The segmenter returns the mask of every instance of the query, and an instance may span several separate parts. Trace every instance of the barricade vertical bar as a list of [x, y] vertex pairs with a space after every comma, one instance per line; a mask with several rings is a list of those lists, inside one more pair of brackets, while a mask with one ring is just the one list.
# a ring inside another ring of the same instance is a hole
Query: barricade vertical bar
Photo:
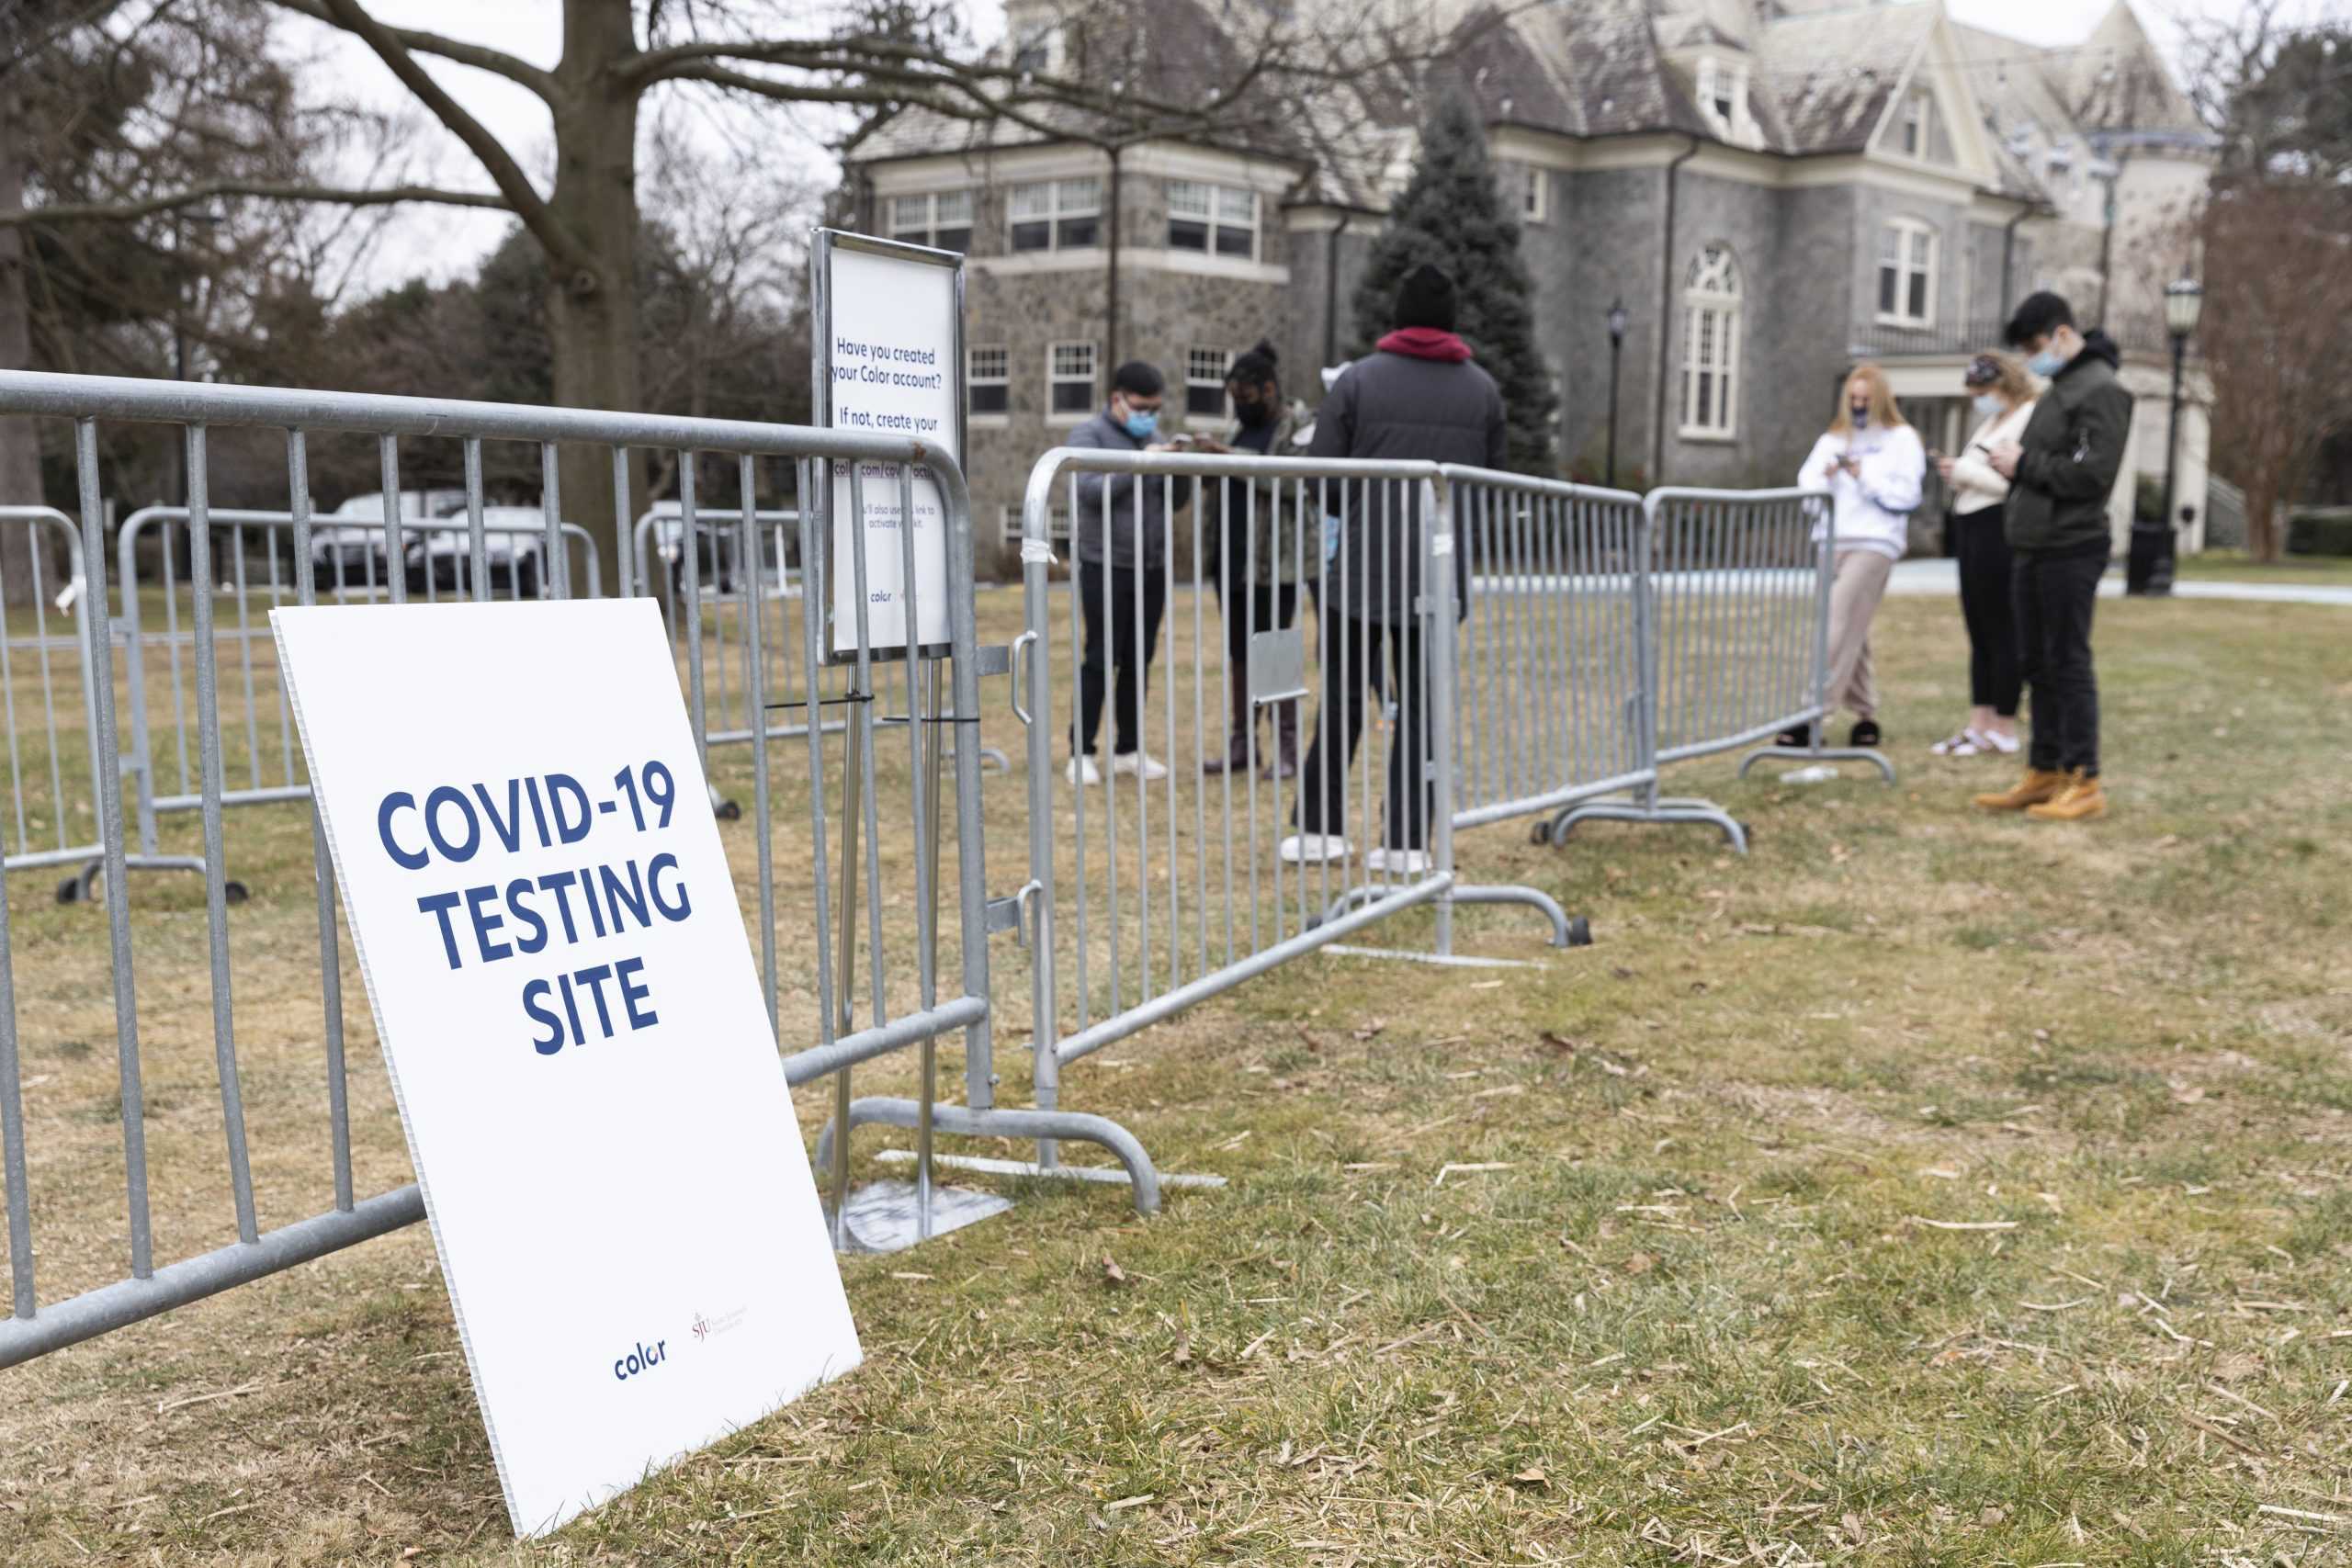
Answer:
[[[902, 649], [908, 706], [911, 807], [917, 847], [914, 862], [916, 903], [920, 931], [917, 956], [921, 1008], [927, 1011], [935, 1002], [934, 906], [934, 859], [938, 824], [933, 816], [925, 751], [939, 739], [936, 719], [927, 726], [919, 696], [921, 621], [914, 536], [915, 521], [911, 468], [899, 468], [898, 508], [903, 620]], [[936, 1037], [928, 1035], [920, 1043], [916, 1178], [917, 1240], [929, 1240], [932, 1235], [933, 1120], [936, 1088]], [[747, 499], [747, 539], [756, 550], [756, 537], [750, 532]]]
[[[131, 1275], [142, 1280], [153, 1274], [142, 1088], [129, 915], [119, 739], [116, 731], [111, 669], [111, 641], [94, 627], [89, 642], [92, 688], [99, 728], [92, 743], [97, 773], [118, 1044], [119, 1095], [123, 1132]], [[89, 602], [103, 611], [107, 599], [96, 421], [85, 417], [75, 422], [76, 458]], [[124, 592], [127, 603], [136, 590], [127, 580]], [[139, 657], [135, 639], [130, 656]]]
[[[1149, 783], [1142, 765], [1148, 721], [1148, 659], [1149, 649], [1145, 637], [1145, 581], [1153, 568], [1145, 549], [1143, 477], [1138, 475], [1135, 482], [1136, 503], [1134, 618], [1130, 626], [1134, 654], [1135, 726], [1137, 848], [1136, 881], [1138, 899], [1140, 937], [1137, 995], [1149, 995], [1153, 987], [1149, 857], [1152, 840], [1148, 818]], [[1167, 519], [1166, 502], [1170, 481], [1163, 478], [1163, 521]]]
[[[760, 661], [763, 628], [755, 612], [746, 633], [751, 660], [746, 686], [753, 767], [754, 833], [760, 901], [762, 974], [762, 990], [773, 1036], [777, 1032], [778, 982], [776, 951], [776, 916], [773, 872], [772, 828], [769, 803], [770, 785], [763, 668]], [[738, 459], [741, 506], [741, 529], [756, 549], [755, 459], [743, 454]], [[756, 598], [758, 587], [756, 572], [746, 592]]]
[[[830, 603], [824, 559], [817, 531], [829, 518], [831, 506], [811, 489], [815, 472], [824, 472], [830, 492], [830, 460], [797, 460], [798, 487], [804, 501], [798, 518], [804, 564], [803, 666], [809, 673], [808, 722], [802, 727], [808, 746], [817, 972], [816, 982], [820, 1046], [831, 1046], [837, 1036], [835, 978], [831, 964], [831, 898], [822, 724], [818, 721], [816, 674], [824, 658], [823, 604]], [[831, 1221], [832, 1242], [837, 1251], [844, 1243], [849, 1140], [849, 1080], [846, 1066], [837, 1075], [834, 1117], [837, 1136], [832, 1153], [834, 1187]]]
[[[334, 869], [315, 796], [311, 806], [321, 963], [322, 994], [334, 1201], [337, 1212], [351, 1213], [355, 1202], [350, 1150]], [[306, 608], [316, 603], [314, 565], [311, 547], [311, 518], [306, 443], [302, 430], [290, 428], [286, 434], [294, 540], [298, 603]]]
[[[1176, 748], [1176, 683], [1173, 677], [1174, 626], [1170, 621], [1165, 633], [1170, 647], [1170, 671], [1162, 682], [1166, 719], [1166, 805], [1165, 818], [1169, 871], [1167, 943], [1170, 990], [1179, 983], [1182, 941], [1181, 908], [1182, 873], [1177, 852], [1178, 774], [1181, 771]], [[1172, 595], [1174, 571], [1172, 508], [1169, 503], [1173, 479], [1163, 478], [1163, 542], [1161, 568], [1163, 598]], [[1147, 708], [1147, 694], [1138, 686], [1138, 752], [1142, 754], [1143, 718]], [[1196, 603], [1202, 587], [1196, 579], [1192, 587]], [[1151, 981], [1147, 969], [1146, 985]], [[1196, 647], [1195, 660], [1201, 656]]]
[[[1449, 742], [1454, 732], [1453, 707], [1456, 639], [1453, 489], [1441, 474], [1423, 484], [1423, 535], [1430, 542], [1424, 560], [1424, 592], [1431, 606], [1431, 635], [1426, 658], [1427, 711], [1421, 716], [1422, 742], [1413, 761], [1427, 768], [1430, 778], [1431, 817], [1428, 826], [1435, 870], [1447, 885], [1435, 902], [1436, 950], [1441, 957], [1453, 954], [1453, 880], [1454, 873], [1453, 830], [1454, 749]], [[1416, 803], [1424, 797], [1420, 783], [1414, 784]]]
[[[166, 525], [161, 536], [165, 581], [166, 647], [170, 673], [180, 794], [191, 793], [193, 777], [188, 755], [185, 687], [181, 659], [176, 586], [174, 578], [176, 553], [170, 525]], [[124, 573], [124, 590], [126, 596], [135, 593], [136, 574], [127, 562]]]
[[[14, 700], [14, 673], [9, 649], [13, 640], [0, 634], [0, 717], [6, 722], [10, 789], [16, 829], [16, 842], [17, 853], [30, 852], [30, 846]], [[5, 587], [5, 576], [0, 576], [0, 587]], [[43, 683], [46, 690], [47, 681], [45, 673]]]
[[[221, 804], [222, 786], [213, 615], [214, 567], [211, 559], [206, 426], [192, 423], [186, 430], [190, 513], [191, 581], [194, 592], [195, 662], [203, 802], [202, 816], [216, 1059], [240, 1239], [251, 1245], [258, 1236], [235, 1052], [229, 961]], [[109, 904], [124, 896], [121, 886], [109, 883]]]
[[[628, 598], [651, 590], [650, 581], [639, 569], [642, 558], [633, 551], [629, 540], [618, 538], [616, 531], [616, 570], [618, 597]], [[630, 514], [629, 497], [628, 447], [616, 444], [611, 447], [614, 510], [617, 529]]]
[[[1057, 1110], [1058, 1085], [1058, 981], [1052, 748], [1056, 731], [1049, 634], [1055, 609], [1052, 601], [1051, 477], [1034, 479], [1023, 500], [1022, 558], [1024, 627], [1039, 634], [1029, 645], [1027, 764], [1032, 794], [1028, 819], [1031, 886], [1032, 1044], [1034, 1100], [1042, 1112]], [[1079, 565], [1074, 530], [1069, 580], [1074, 633]], [[1078, 765], [1079, 715], [1072, 712], [1068, 743], [1074, 773]], [[1082, 807], [1074, 838], [1083, 868], [1082, 787], [1071, 792]], [[1053, 1141], [1040, 1138], [1036, 1146], [1040, 1166], [1052, 1163]], [[1083, 883], [1080, 899], [1080, 986], [1083, 987]], [[960, 680], [956, 696], [958, 719], [965, 717]], [[956, 746], [959, 792], [963, 746]], [[1074, 635], [1071, 643], [1074, 673], [1079, 647]], [[973, 1080], [967, 1055], [967, 1093]], [[1075, 476], [1069, 483], [1074, 502]]]
[[[62, 784], [46, 620], [48, 599], [42, 567], [43, 550], [38, 526], [28, 526], [28, 558], [44, 719], [52, 789], [51, 798], [58, 849], [65, 849], [66, 799]], [[22, 782], [12, 768], [12, 780], [21, 806]], [[12, 750], [15, 744], [13, 713], [10, 716]]]
[[[854, 525], [850, 532], [854, 574], [857, 650], [856, 670], [860, 697], [854, 707], [860, 717], [854, 734], [860, 761], [860, 784], [855, 799], [844, 802], [862, 819], [867, 904], [869, 987], [871, 998], [870, 1024], [877, 1028], [888, 1021], [880, 867], [878, 808], [876, 798], [876, 757], [873, 735], [876, 692], [871, 635], [869, 537], [862, 486], [864, 463], [852, 463]], [[910, 625], [902, 629], [910, 637], [917, 629]]]
[[707, 780], [708, 773], [707, 724], [703, 659], [698, 552], [693, 544], [700, 532], [695, 502], [695, 465], [694, 453], [681, 450], [677, 455], [682, 530], [681, 558], [684, 568], [684, 613], [687, 650], [689, 707], [698, 761]]
[[[288, 788], [296, 785], [295, 746], [288, 682], [279, 678], [275, 682], [281, 730], [281, 756], [284, 765], [284, 782]], [[267, 557], [269, 568], [269, 608], [273, 610], [283, 603], [284, 594], [277, 551], [273, 541]], [[308, 496], [300, 498], [305, 511], [301, 519], [306, 525]], [[275, 647], [273, 638], [272, 650], [274, 666]]]
[[[571, 597], [569, 586], [569, 550], [561, 531], [560, 475], [556, 443], [543, 442], [540, 446], [542, 481], [542, 509], [545, 529], [542, 569], [538, 574], [537, 593], [541, 599], [566, 599]], [[510, 572], [518, 596], [520, 592], [521, 541], [517, 538], [510, 561]]]
[[31, 1319], [35, 1310], [35, 1287], [22, 1103], [17, 1015], [14, 987], [11, 936], [6, 896], [0, 896], [0, 1179], [6, 1181], [13, 1314], [18, 1319]]
[[405, 534], [398, 475], [397, 437], [388, 434], [379, 436], [379, 460], [382, 491], [386, 545], [386, 583], [392, 604], [402, 604], [406, 599]]
[[[1249, 875], [1250, 944], [1254, 951], [1265, 945], [1260, 924], [1260, 855], [1256, 693], [1250, 680], [1248, 653], [1258, 629], [1255, 621], [1256, 578], [1254, 484], [1244, 488], [1246, 517], [1242, 549], [1243, 566], [1238, 581], [1227, 571], [1233, 589], [1223, 606], [1225, 615], [1239, 617], [1243, 623], [1243, 662], [1239, 675], [1245, 698], [1238, 710], [1230, 705], [1227, 711], [1246, 714], [1247, 724], [1243, 753], [1246, 770], [1244, 789], [1248, 819], [1247, 843]], [[1273, 870], [1279, 923], [1282, 863], [1277, 855]], [[1227, 834], [1229, 858], [1231, 832], [1228, 809]], [[1226, 662], [1230, 671], [1231, 658], [1228, 652]]]
[[[1206, 645], [1204, 636], [1204, 526], [1197, 521], [1205, 517], [1205, 496], [1200, 495], [1194, 501], [1196, 525], [1193, 528], [1193, 703], [1195, 744], [1204, 759], [1211, 754], [1204, 713]], [[1208, 942], [1206, 773], [1195, 772], [1195, 838], [1201, 848], [1198, 911], [1200, 972], [1206, 973], [1210, 965]], [[1228, 832], [1226, 859], [1229, 914], [1231, 848], [1229, 838], [1230, 799], [1230, 767], [1219, 771], [1227, 801], [1224, 818]], [[1223, 712], [1232, 715], [1230, 658], [1221, 663]], [[1227, 599], [1219, 594], [1220, 639], [1229, 642], [1224, 624]], [[1220, 541], [1217, 570], [1221, 580], [1227, 577]]]
[[243, 525], [232, 523], [229, 533], [243, 696], [243, 714], [248, 742], [248, 765], [254, 789], [264, 787], [252, 658], [252, 636], [248, 610], [248, 591]]
[[483, 510], [484, 504], [481, 438], [468, 435], [463, 442], [464, 478], [469, 534], [470, 573], [470, 596], [476, 603], [486, 602], [491, 598]]

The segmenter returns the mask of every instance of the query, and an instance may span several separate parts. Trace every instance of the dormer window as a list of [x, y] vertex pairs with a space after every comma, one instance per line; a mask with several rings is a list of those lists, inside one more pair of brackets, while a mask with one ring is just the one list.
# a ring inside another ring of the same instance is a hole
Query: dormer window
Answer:
[[1899, 149], [1907, 156], [1923, 159], [1930, 157], [1933, 101], [1930, 94], [1919, 90], [1909, 95], [1905, 101], [1898, 129]]
[[1717, 134], [1728, 140], [1748, 141], [1754, 129], [1748, 104], [1748, 67], [1744, 61], [1719, 60], [1710, 55], [1700, 57], [1696, 64], [1695, 95], [1701, 112]]

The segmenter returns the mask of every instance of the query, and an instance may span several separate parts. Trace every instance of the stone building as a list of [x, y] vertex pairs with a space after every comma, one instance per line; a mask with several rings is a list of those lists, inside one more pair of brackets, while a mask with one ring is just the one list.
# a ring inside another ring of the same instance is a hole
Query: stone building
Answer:
[[[1745, 486], [1790, 483], [1852, 362], [1880, 360], [1931, 446], [1951, 447], [1965, 434], [1960, 370], [2026, 291], [2055, 286], [2119, 336], [2143, 412], [2117, 502], [2119, 536], [2129, 521], [2132, 469], [2161, 472], [2169, 349], [2161, 331], [2161, 286], [2186, 260], [2178, 218], [2202, 193], [2211, 145], [2123, 0], [2083, 45], [2050, 51], [1953, 23], [1940, 0], [1577, 0], [1577, 4], [1497, 11], [1442, 4], [1446, 79], [1465, 85], [1484, 111], [1499, 181], [1520, 212], [1541, 346], [1559, 386], [1558, 466], [1581, 479], [1603, 477], [1613, 427], [1618, 483]], [[1378, 78], [1315, 93], [1228, 135], [1110, 145], [1074, 110], [971, 122], [913, 110], [882, 125], [849, 160], [850, 198], [861, 228], [967, 253], [970, 468], [979, 529], [1013, 535], [1030, 463], [1102, 402], [1115, 361], [1144, 356], [1163, 367], [1180, 427], [1223, 417], [1223, 366], [1262, 335], [1279, 345], [1294, 394], [1319, 397], [1317, 369], [1354, 353], [1350, 297], [1387, 206], [1412, 169], [1422, 83]], [[1126, 57], [1183, 55], [1182, 83], [1215, 82], [1224, 24], [1194, 0], [1161, 0]], [[1042, 72], [1101, 69], [1048, 0], [1014, 0], [1008, 47]], [[2202, 499], [2203, 423], [2184, 420], [2182, 497]], [[1611, 409], [1611, 306], [1625, 321]], [[1937, 509], [1924, 507], [1918, 543], [1931, 543]]]

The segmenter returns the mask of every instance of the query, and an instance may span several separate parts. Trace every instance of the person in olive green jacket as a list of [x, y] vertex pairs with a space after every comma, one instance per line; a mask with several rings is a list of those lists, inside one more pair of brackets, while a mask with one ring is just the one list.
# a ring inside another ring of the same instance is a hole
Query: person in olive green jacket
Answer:
[[2011, 481], [2003, 526], [2012, 550], [2020, 672], [2031, 696], [2031, 731], [2027, 774], [2011, 791], [1975, 796], [1975, 805], [1986, 810], [2023, 810], [2038, 820], [2076, 821], [2102, 816], [2108, 806], [2101, 780], [2098, 703], [2091, 645], [2092, 606], [2111, 550], [2108, 507], [2128, 442], [2134, 401], [2115, 376], [2120, 355], [2103, 332], [2079, 333], [2066, 299], [2047, 291], [2028, 296], [2006, 328], [2007, 344], [2030, 355], [2029, 369], [2050, 383], [2018, 439], [1998, 442], [1988, 456], [1992, 468]]
[[[1295, 776], [1298, 763], [1298, 704], [1295, 698], [1273, 704], [1276, 749], [1271, 757], [1257, 748], [1257, 716], [1248, 681], [1249, 637], [1255, 633], [1289, 628], [1295, 624], [1306, 552], [1321, 547], [1319, 525], [1307, 521], [1320, 488], [1313, 481], [1266, 478], [1203, 481], [1201, 521], [1208, 576], [1218, 596], [1227, 660], [1226, 681], [1230, 709], [1227, 745], [1222, 753], [1211, 751], [1202, 763], [1204, 774], [1244, 773], [1253, 766], [1283, 780]], [[1249, 456], [1298, 457], [1297, 413], [1281, 396], [1275, 347], [1263, 341], [1231, 363], [1225, 388], [1235, 420], [1212, 448]]]

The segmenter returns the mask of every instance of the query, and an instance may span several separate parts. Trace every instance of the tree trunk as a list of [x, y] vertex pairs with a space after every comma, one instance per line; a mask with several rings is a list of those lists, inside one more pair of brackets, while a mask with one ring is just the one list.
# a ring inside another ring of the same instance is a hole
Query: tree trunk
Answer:
[[[0, 370], [30, 369], [30, 334], [23, 256], [24, 230], [17, 225], [0, 226]], [[0, 419], [0, 506], [43, 503], [37, 422], [19, 417]], [[5, 586], [5, 604], [11, 608], [31, 604], [33, 592], [31, 567], [35, 525], [20, 523], [0, 523], [0, 586]], [[22, 145], [15, 118], [15, 95], [0, 89], [0, 209], [15, 209], [22, 207]]]
[[[558, 163], [549, 205], [553, 217], [579, 238], [594, 260], [594, 271], [570, 272], [552, 261], [548, 281], [548, 317], [555, 400], [560, 405], [632, 412], [641, 407], [638, 339], [636, 257], [639, 214], [635, 186], [638, 99], [635, 89], [615, 84], [610, 70], [635, 50], [630, 6], [612, 0], [566, 0], [564, 51], [553, 118]], [[588, 530], [601, 556], [605, 592], [615, 592], [629, 527], [644, 499], [645, 454], [632, 453], [627, 516], [616, 513], [610, 448], [567, 444], [559, 456], [562, 516]], [[575, 581], [573, 594], [585, 597], [590, 585]]]

